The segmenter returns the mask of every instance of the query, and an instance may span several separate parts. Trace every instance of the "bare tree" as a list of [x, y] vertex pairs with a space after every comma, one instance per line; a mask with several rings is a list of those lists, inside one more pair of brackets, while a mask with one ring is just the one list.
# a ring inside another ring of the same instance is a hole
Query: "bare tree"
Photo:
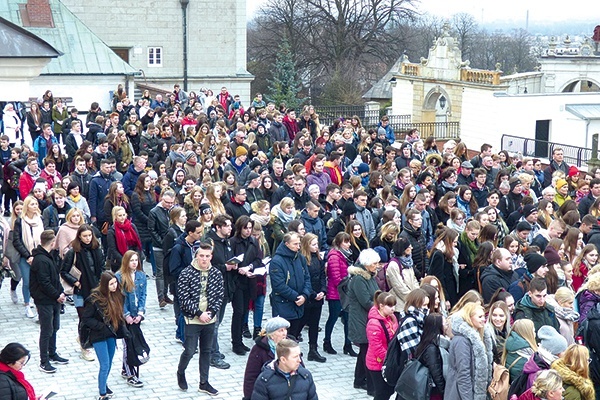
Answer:
[[471, 56], [472, 43], [479, 31], [478, 25], [475, 19], [471, 14], [465, 13], [459, 13], [452, 16], [452, 28], [458, 40], [459, 47], [461, 51], [463, 60], [468, 60]]

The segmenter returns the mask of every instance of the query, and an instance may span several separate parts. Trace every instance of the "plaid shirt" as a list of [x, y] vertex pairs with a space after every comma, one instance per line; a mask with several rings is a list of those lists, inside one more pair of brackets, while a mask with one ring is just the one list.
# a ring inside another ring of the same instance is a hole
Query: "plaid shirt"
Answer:
[[402, 322], [398, 329], [397, 338], [401, 344], [401, 350], [406, 352], [412, 357], [420, 341], [421, 336], [423, 332], [424, 320], [427, 314], [428, 310], [417, 309], [413, 306], [409, 306], [408, 311], [404, 312], [405, 311], [400, 312], [400, 317]]

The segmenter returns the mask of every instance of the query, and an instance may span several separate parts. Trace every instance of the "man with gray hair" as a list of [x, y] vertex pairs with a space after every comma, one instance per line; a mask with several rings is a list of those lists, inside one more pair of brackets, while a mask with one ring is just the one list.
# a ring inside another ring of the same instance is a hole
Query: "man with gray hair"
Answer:
[[278, 316], [282, 317], [290, 322], [289, 334], [295, 338], [299, 335], [302, 325], [302, 318], [304, 314], [304, 304], [311, 294], [312, 290], [306, 258], [299, 253], [300, 245], [300, 236], [295, 232], [289, 232], [284, 235], [283, 241], [276, 250], [270, 264], [270, 270], [269, 275], [271, 282], [271, 292], [270, 297], [273, 317]]

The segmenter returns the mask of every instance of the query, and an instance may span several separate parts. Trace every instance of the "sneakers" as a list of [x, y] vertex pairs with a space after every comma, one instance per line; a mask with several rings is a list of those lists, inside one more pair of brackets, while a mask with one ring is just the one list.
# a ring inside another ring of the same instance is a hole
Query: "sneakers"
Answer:
[[49, 360], [54, 363], [62, 365], [65, 365], [69, 363], [69, 360], [65, 358], [62, 358], [58, 353], [54, 355], [49, 357]]
[[123, 371], [121, 373], [121, 377], [126, 380], [130, 378], [129, 377], [126, 373], [127, 372]]
[[166, 295], [164, 299], [165, 303], [169, 304], [173, 304], [174, 303], [172, 299], [167, 296]]
[[34, 307], [30, 306], [26, 306], [26, 310], [25, 314], [27, 318], [34, 318], [36, 315]]
[[39, 366], [39, 370], [43, 372], [48, 374], [55, 373], [57, 369], [54, 367], [48, 362], [44, 363], [46, 364], [40, 364]]
[[137, 377], [133, 376], [127, 379], [127, 384], [133, 387], [134, 387], [138, 388], [143, 387], [143, 382], [138, 379]]
[[18, 304], [19, 300], [18, 296], [15, 290], [10, 290], [10, 297], [12, 301], [14, 304]]
[[160, 299], [159, 306], [162, 310], [163, 309], [166, 307], [167, 303], [163, 298], [161, 301]]
[[80, 358], [81, 358], [86, 361], [95, 361], [95, 357], [92, 352], [91, 349], [82, 349], [81, 351]]
[[111, 399], [114, 395], [114, 393], [107, 385], [106, 388], [106, 393], [105, 398]]
[[212, 367], [219, 369], [228, 369], [230, 368], [230, 364], [226, 362], [219, 358], [217, 359], [215, 359], [211, 360], [210, 365]]
[[201, 383], [198, 390], [200, 392], [206, 393], [212, 396], [214, 396], [218, 395], [218, 391], [214, 388], [207, 382], [203, 383]]
[[67, 297], [66, 295], [66, 299], [65, 302], [70, 305], [73, 306], [74, 306], [74, 300], [72, 296], [68, 295]]
[[177, 372], [177, 382], [180, 389], [180, 390], [185, 391], [187, 391], [188, 387], [187, 381], [186, 380], [185, 373], [181, 373]]

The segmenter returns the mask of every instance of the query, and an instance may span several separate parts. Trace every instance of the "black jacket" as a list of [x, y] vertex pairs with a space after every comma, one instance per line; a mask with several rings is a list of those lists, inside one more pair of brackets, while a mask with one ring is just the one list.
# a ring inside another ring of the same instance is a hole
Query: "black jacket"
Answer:
[[[118, 271], [121, 265], [123, 254], [120, 253], [117, 247], [116, 239], [116, 235], [114, 225], [111, 225], [108, 230], [107, 237], [107, 245], [106, 258], [111, 269], [114, 272]], [[137, 251], [140, 255], [140, 260], [142, 260], [141, 256], [142, 250], [141, 248], [130, 248], [127, 250], [133, 250]], [[139, 238], [139, 233], [136, 226], [132, 223], [132, 227], [138, 236]]]
[[69, 273], [75, 260], [75, 267], [81, 272], [81, 276], [79, 280], [81, 288], [74, 287], [74, 293], [81, 295], [84, 299], [90, 296], [92, 289], [98, 286], [101, 275], [105, 267], [105, 260], [102, 249], [100, 246], [93, 250], [89, 245], [87, 249], [84, 245], [80, 252], [76, 252], [72, 249], [68, 250], [64, 256], [61, 267], [61, 276], [69, 285], [73, 286], [77, 279]]
[[263, 370], [256, 380], [252, 396], [252, 400], [282, 399], [291, 400], [314, 400], [318, 399], [314, 382], [311, 373], [301, 365], [299, 367], [296, 373], [287, 378], [278, 367], [278, 361], [263, 366]]
[[152, 243], [153, 247], [157, 248], [162, 249], [163, 240], [167, 233], [169, 228], [169, 210], [166, 209], [159, 204], [150, 210], [148, 219], [148, 223], [147, 228], [151, 235], [152, 239]]
[[136, 192], [134, 191], [131, 197], [131, 205], [133, 220], [137, 229], [142, 243], [150, 242], [152, 239], [151, 233], [148, 229], [148, 223], [150, 212], [156, 205], [153, 191], [145, 192], [142, 197]]
[[312, 291], [310, 293], [308, 305], [313, 304], [323, 304], [324, 300], [323, 299], [319, 301], [315, 300], [316, 297], [319, 292], [327, 293], [327, 281], [325, 267], [325, 260], [319, 260], [316, 254], [312, 254], [311, 261], [308, 265], [308, 269], [310, 277]]
[[399, 236], [408, 240], [412, 247], [412, 255], [414, 266], [414, 272], [418, 280], [425, 276], [426, 268], [428, 264], [426, 243], [426, 239], [421, 229], [415, 230], [410, 223], [404, 224], [404, 228]]
[[106, 323], [105, 318], [99, 307], [95, 301], [93, 301], [92, 297], [88, 297], [85, 301], [83, 313], [81, 319], [82, 324], [90, 329], [90, 342], [93, 343], [101, 342], [110, 338], [123, 338], [125, 335], [125, 326], [124, 321], [121, 322], [116, 330], [110, 325]]
[[444, 254], [439, 249], [435, 249], [432, 253], [428, 270], [428, 274], [436, 276], [440, 281], [444, 290], [445, 298], [450, 302], [453, 307], [459, 299], [458, 294], [458, 282], [454, 274], [453, 262], [447, 260]]
[[233, 293], [229, 291], [229, 277], [226, 270], [225, 262], [229, 260], [233, 257], [233, 251], [229, 238], [223, 239], [219, 237], [214, 229], [211, 229], [205, 236], [213, 242], [213, 256], [211, 262], [212, 265], [221, 271], [224, 281], [224, 302], [226, 303], [230, 301]]
[[235, 202], [233, 197], [225, 206], [226, 213], [233, 217], [234, 222], [238, 220], [238, 218], [244, 215], [249, 216], [251, 212], [250, 203], [246, 202], [242, 204]]
[[589, 194], [582, 199], [581, 200], [579, 204], [578, 209], [581, 218], [582, 218], [589, 213], [589, 210], [595, 201], [596, 200], [592, 195], [590, 192]]
[[[263, 255], [257, 240], [251, 236], [245, 239], [239, 236], [235, 236], [230, 239], [231, 248], [234, 256], [244, 255], [243, 261], [238, 264], [238, 268], [242, 268], [251, 265], [255, 268], [262, 267], [262, 259]], [[229, 276], [228, 283], [229, 287], [235, 289], [238, 285], [247, 288], [250, 280], [256, 278], [248, 278], [239, 274], [236, 269], [227, 273]]]
[[80, 190], [80, 194], [88, 200], [90, 183], [92, 176], [88, 173], [81, 174], [75, 169], [71, 175], [72, 182], [76, 182], [79, 186]]
[[[189, 244], [185, 239], [187, 235], [186, 233], [182, 233], [175, 239], [174, 244], [172, 244], [168, 253], [168, 259], [165, 255], [165, 261], [169, 262], [162, 264], [166, 266], [165, 271], [168, 269], [171, 276], [178, 278], [179, 275], [184, 268], [191, 264], [194, 256], [194, 244]], [[170, 236], [178, 227], [172, 225], [167, 236]]]
[[0, 371], [0, 399], [15, 400], [29, 400], [25, 387], [20, 384], [17, 379], [12, 372], [4, 372]]
[[443, 360], [440, 352], [440, 348], [432, 342], [422, 353], [419, 359], [422, 364], [428, 368], [431, 377], [435, 386], [432, 390], [432, 394], [438, 393], [443, 394], [445, 389], [445, 380], [443, 374]]
[[507, 271], [501, 270], [494, 265], [490, 265], [483, 269], [481, 275], [482, 295], [485, 303], [487, 304], [497, 289], [502, 288], [508, 290], [511, 283], [518, 280], [518, 276], [516, 272], [512, 271]]
[[40, 245], [32, 250], [33, 260], [31, 265], [30, 278], [30, 292], [36, 304], [45, 305], [50, 305], [57, 304], [57, 300], [63, 292], [63, 288], [60, 281], [60, 269], [57, 251], [48, 252]]

